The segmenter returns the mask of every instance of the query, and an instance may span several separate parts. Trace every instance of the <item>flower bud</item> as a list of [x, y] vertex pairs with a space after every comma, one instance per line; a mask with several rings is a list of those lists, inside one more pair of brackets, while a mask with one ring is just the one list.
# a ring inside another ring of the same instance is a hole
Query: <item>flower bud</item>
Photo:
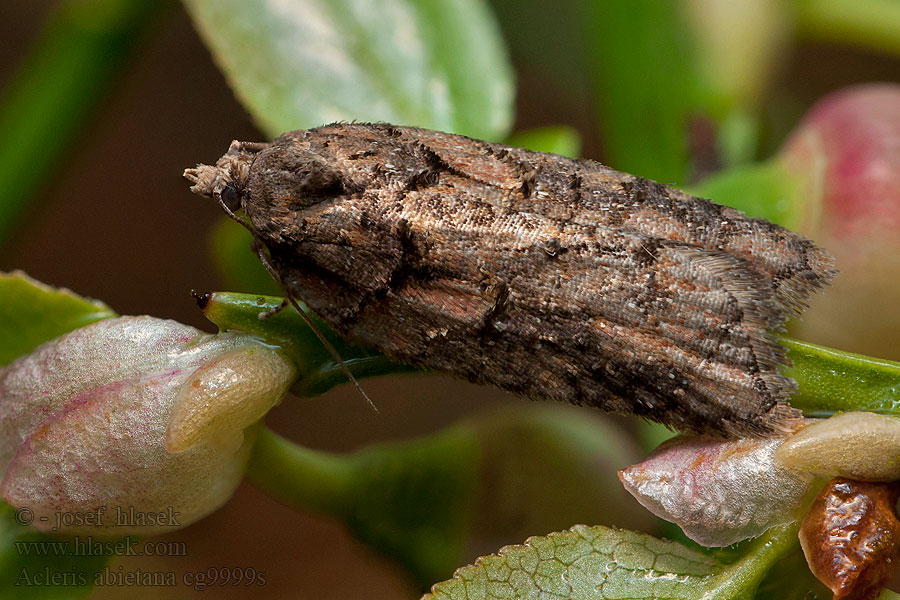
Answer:
[[644, 461], [621, 470], [618, 475], [624, 487], [645, 507], [659, 517], [679, 525], [688, 537], [704, 546], [724, 546], [761, 534], [771, 527], [797, 521], [821, 477], [846, 476], [861, 485], [867, 482], [890, 482], [900, 479], [900, 419], [866, 412], [848, 412], [825, 419], [799, 420], [790, 434], [767, 438], [715, 439], [682, 435], [665, 442]]
[[726, 546], [751, 537], [756, 537], [772, 527], [797, 520], [814, 477], [803, 471], [794, 471], [781, 467], [772, 457], [784, 438], [753, 439], [747, 438], [727, 440], [680, 436], [664, 443], [649, 457], [641, 463], [621, 470], [619, 476], [625, 488], [645, 507], [659, 517], [679, 525], [688, 537], [705, 546], [713, 547]]
[[[160, 533], [200, 519], [225, 503], [241, 480], [252, 443], [252, 424], [279, 400], [297, 374], [292, 364], [275, 350], [244, 334], [211, 335], [176, 322], [149, 317], [122, 317], [98, 322], [55, 339], [0, 370], [0, 495], [13, 506], [30, 508], [35, 528], [75, 534], [116, 535]], [[105, 514], [107, 518], [86, 524], [65, 517], [84, 513]], [[126, 526], [116, 525], [115, 513], [131, 515]], [[153, 518], [160, 514], [171, 515], [167, 520]]]
[[900, 360], [896, 339], [900, 331], [900, 315], [889, 308], [900, 303], [900, 143], [900, 84], [871, 84], [852, 88], [829, 95], [812, 108], [779, 153], [779, 161], [803, 182], [805, 207], [803, 221], [795, 226], [833, 254], [840, 273], [826, 293], [817, 295], [798, 324], [797, 336], [823, 345]]
[[837, 476], [863, 481], [879, 481], [884, 482], [900, 480], [900, 418], [866, 412], [849, 412], [836, 415], [827, 419], [811, 421], [808, 426], [787, 440], [777, 450], [775, 456], [777, 462], [784, 468], [809, 471], [817, 476], [831, 478]]

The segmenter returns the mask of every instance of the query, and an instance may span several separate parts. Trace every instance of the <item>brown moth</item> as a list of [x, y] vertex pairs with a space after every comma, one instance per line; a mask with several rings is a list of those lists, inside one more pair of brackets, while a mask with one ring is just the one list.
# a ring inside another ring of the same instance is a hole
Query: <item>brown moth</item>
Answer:
[[830, 255], [802, 236], [771, 223], [588, 160], [576, 160], [429, 130], [380, 124], [342, 123], [285, 133], [270, 144], [234, 142], [217, 164], [185, 171], [195, 193], [216, 198], [229, 212], [243, 208], [257, 243], [268, 250], [267, 260], [289, 295], [301, 300], [340, 333], [378, 348], [393, 359], [495, 386], [537, 399], [561, 400], [620, 413], [640, 415], [677, 429], [722, 435], [763, 435], [786, 430], [797, 412], [786, 403], [795, 383], [777, 372], [786, 354], [767, 331], [782, 326], [787, 317], [800, 311], [807, 297], [835, 275]]

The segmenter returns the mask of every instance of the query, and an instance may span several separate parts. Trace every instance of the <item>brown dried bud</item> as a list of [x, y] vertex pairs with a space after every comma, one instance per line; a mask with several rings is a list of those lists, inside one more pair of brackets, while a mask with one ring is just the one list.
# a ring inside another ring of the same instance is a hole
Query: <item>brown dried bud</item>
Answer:
[[868, 600], [876, 598], [895, 572], [897, 561], [900, 556], [900, 521], [897, 517], [895, 506], [900, 490], [900, 483], [869, 483], [840, 478], [835, 478], [829, 482], [816, 499], [802, 525], [799, 535], [802, 548], [813, 574], [833, 591], [835, 600]]

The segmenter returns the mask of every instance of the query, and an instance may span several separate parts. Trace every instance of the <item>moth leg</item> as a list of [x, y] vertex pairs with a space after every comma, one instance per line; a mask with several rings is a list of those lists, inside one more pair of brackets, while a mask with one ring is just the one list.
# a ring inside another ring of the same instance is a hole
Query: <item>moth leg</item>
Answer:
[[498, 282], [490, 285], [483, 296], [485, 300], [490, 301], [490, 306], [482, 315], [480, 321], [479, 330], [482, 334], [495, 335], [503, 330], [502, 321], [509, 299], [509, 286], [504, 282]]
[[[277, 271], [272, 264], [266, 251], [267, 250], [264, 244], [259, 241], [255, 236], [251, 244], [251, 249], [255, 252], [265, 268], [272, 278], [276, 280], [281, 286], [283, 284]], [[286, 290], [286, 293], [291, 293]]]
[[264, 320], [272, 317], [278, 314], [288, 306], [288, 301], [286, 297], [280, 304], [272, 308], [265, 311], [259, 313], [258, 316], [259, 320]]
[[292, 293], [286, 288], [267, 255], [265, 246], [255, 236], [251, 246], [268, 272], [282, 287], [285, 291], [286, 296], [279, 307], [260, 313], [259, 319], [269, 318], [284, 309], [290, 302], [338, 364], [342, 372], [355, 387], [367, 403], [376, 413], [378, 408], [365, 392], [340, 355], [333, 345], [324, 335], [309, 315], [300, 307]]
[[264, 245], [258, 239], [254, 238], [251, 246], [252, 250], [256, 253], [259, 259], [270, 275], [274, 279], [281, 285], [285, 292], [287, 297], [282, 300], [281, 304], [268, 310], [259, 313], [258, 318], [264, 320], [272, 317], [280, 313], [283, 309], [287, 307], [289, 302], [290, 292], [284, 287], [278, 274], [271, 262]]

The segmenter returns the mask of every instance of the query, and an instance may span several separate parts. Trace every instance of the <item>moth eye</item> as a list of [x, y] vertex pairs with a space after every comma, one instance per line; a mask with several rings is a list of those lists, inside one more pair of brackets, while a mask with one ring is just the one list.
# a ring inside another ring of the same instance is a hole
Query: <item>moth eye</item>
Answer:
[[233, 182], [229, 182], [222, 190], [220, 194], [220, 198], [227, 208], [233, 212], [238, 211], [241, 207], [241, 200], [240, 195]]

